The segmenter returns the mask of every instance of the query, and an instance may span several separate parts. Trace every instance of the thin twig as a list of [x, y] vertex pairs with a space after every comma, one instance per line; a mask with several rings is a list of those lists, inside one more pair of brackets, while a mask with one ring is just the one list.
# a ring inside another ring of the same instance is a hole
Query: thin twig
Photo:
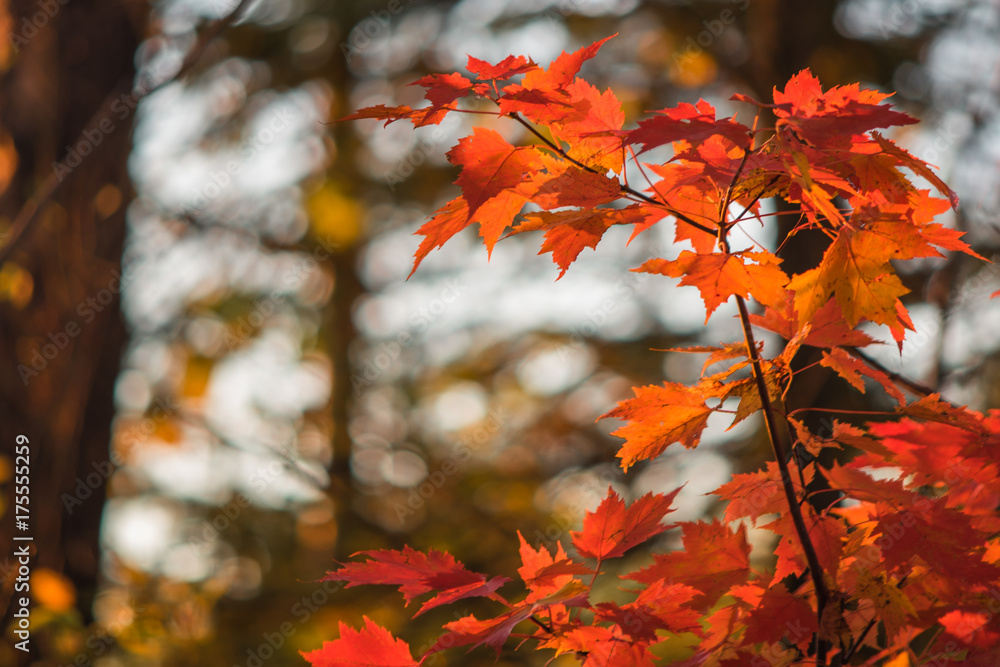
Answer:
[[[237, 451], [247, 452], [248, 450], [237, 443], [229, 436], [211, 424], [205, 417], [181, 413], [176, 415], [179, 420], [197, 428], [201, 428], [219, 443]], [[317, 491], [324, 491], [324, 486], [322, 482], [314, 477], [301, 467], [299, 463], [281, 449], [265, 445], [268, 454], [271, 454], [282, 460], [286, 468], [293, 472], [298, 478]]]
[[719, 232], [720, 244], [724, 234], [737, 222], [725, 223], [728, 217], [728, 211], [736, 184], [745, 167], [752, 149], [752, 143], [751, 146], [744, 150], [744, 154], [728, 188], [723, 202], [720, 207], [719, 212], [719, 220], [723, 222], [720, 226]]
[[538, 627], [552, 635], [554, 635], [554, 631], [552, 627], [548, 624], [543, 621], [533, 614], [529, 618], [532, 622], [536, 624]]
[[[670, 207], [665, 203], [657, 200], [627, 185], [620, 185], [621, 191], [648, 203], [664, 208], [672, 216], [712, 236], [717, 236], [717, 231], [695, 221], [686, 215]], [[606, 174], [583, 163], [570, 156], [560, 147], [539, 132], [528, 122], [516, 112], [511, 112], [508, 116], [519, 123], [551, 149], [556, 152], [563, 158], [584, 170], [602, 176], [606, 176]]]
[[[820, 627], [829, 595], [823, 576], [823, 570], [812, 542], [800, 508], [787, 462], [782, 448], [777, 421], [764, 374], [745, 299], [737, 293], [736, 297], [741, 323], [766, 426], [773, 453], [780, 470], [782, 485], [793, 522], [806, 559], [817, 597], [817, 616]], [[826, 647], [817, 634], [817, 665], [826, 666]], [[722, 237], [722, 249], [727, 255], [730, 251], [728, 240]]]
[[914, 393], [919, 395], [926, 396], [936, 393], [935, 389], [926, 385], [910, 379], [887, 368], [879, 362], [862, 351], [853, 347], [847, 347], [846, 349], [849, 353], [863, 361], [869, 365], [889, 376], [892, 381], [903, 386]]
[[[75, 173], [79, 173], [82, 162], [88, 158], [81, 155], [81, 163], [63, 176], [56, 169], [50, 173], [34, 196], [22, 206], [10, 227], [0, 251], [0, 266], [6, 260], [24, 238], [27, 231], [37, 220], [40, 212], [62, 189]], [[173, 74], [147, 89], [139, 85], [130, 92], [135, 105], [151, 94], [186, 75], [195, 65], [214, 38], [240, 17], [253, 0], [241, 0], [231, 13], [215, 22], [199, 37], [198, 41], [185, 58], [180, 68]], [[106, 98], [71, 145], [75, 146], [85, 137], [99, 130], [98, 125], [112, 113], [112, 107], [132, 84], [119, 84]], [[99, 145], [88, 156], [96, 155], [100, 149]]]
[[774, 408], [771, 402], [759, 355], [753, 335], [747, 307], [743, 297], [736, 295], [737, 303], [749, 353], [754, 377], [759, 395], [770, 441], [782, 478], [782, 484], [788, 503], [791, 515], [807, 561], [817, 597], [817, 614], [821, 619], [828, 597], [828, 593], [823, 577], [823, 571], [803, 518], [791, 480], [790, 471], [780, 444], [780, 438]]

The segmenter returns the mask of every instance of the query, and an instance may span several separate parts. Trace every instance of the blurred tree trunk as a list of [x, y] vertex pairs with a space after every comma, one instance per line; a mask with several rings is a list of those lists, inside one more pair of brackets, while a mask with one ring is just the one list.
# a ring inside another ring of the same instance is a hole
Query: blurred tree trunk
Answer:
[[[21, 302], [11, 298], [0, 299], [0, 344], [7, 362], [0, 383], [0, 451], [11, 457], [18, 433], [30, 439], [30, 530], [15, 531], [12, 505], [8, 503], [0, 534], [6, 552], [13, 533], [34, 537], [33, 568], [46, 567], [64, 573], [76, 587], [78, 608], [88, 622], [100, 567], [99, 532], [107, 480], [113, 467], [109, 450], [114, 409], [113, 392], [127, 335], [119, 308], [125, 212], [131, 193], [126, 166], [134, 113], [127, 98], [114, 103], [114, 97], [133, 90], [135, 52], [145, 25], [145, 4], [95, 0], [56, 1], [14, 0], [9, 7], [14, 43], [19, 47], [0, 83], [0, 129], [12, 138], [18, 161], [17, 172], [0, 198], [0, 229], [7, 233], [22, 207], [39, 193], [54, 170], [61, 179], [58, 191], [41, 206], [37, 220], [25, 230], [2, 270], [11, 275], [30, 276], [30, 296]], [[0, 591], [0, 607], [10, 621], [13, 578], [6, 576]], [[97, 125], [81, 137], [81, 133], [96, 115]], [[5, 500], [12, 501], [13, 489], [8, 485]]]

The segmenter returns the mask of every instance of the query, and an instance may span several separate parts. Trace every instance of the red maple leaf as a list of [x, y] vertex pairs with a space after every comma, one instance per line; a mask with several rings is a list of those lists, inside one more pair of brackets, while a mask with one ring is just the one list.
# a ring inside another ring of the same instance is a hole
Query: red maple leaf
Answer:
[[496, 131], [476, 127], [471, 136], [464, 138], [446, 154], [452, 163], [463, 168], [456, 182], [463, 189], [463, 197], [468, 204], [470, 217], [487, 201], [505, 190], [514, 188], [524, 180], [526, 175], [543, 166], [542, 158], [534, 147], [513, 147]]
[[661, 523], [666, 514], [674, 511], [670, 506], [680, 488], [667, 495], [648, 493], [638, 499], [627, 508], [621, 498], [609, 487], [608, 494], [595, 512], [585, 514], [582, 531], [571, 533], [574, 545], [583, 556], [600, 560], [617, 557], [669, 528]]
[[786, 85], [784, 91], [774, 90], [774, 104], [762, 104], [744, 95], [734, 95], [733, 99], [773, 109], [778, 119], [778, 127], [787, 126], [812, 143], [817, 145], [829, 143], [841, 136], [845, 142], [852, 135], [860, 134], [873, 129], [916, 123], [916, 119], [904, 113], [891, 110], [888, 105], [878, 104], [891, 95], [861, 89], [858, 84], [831, 88], [824, 93], [818, 79], [807, 69], [793, 76]]
[[339, 622], [340, 639], [324, 642], [321, 648], [310, 652], [299, 652], [313, 667], [418, 667], [419, 663], [413, 659], [408, 644], [400, 639], [396, 639], [386, 630], [376, 624], [367, 617], [363, 617], [365, 626], [360, 630], [355, 630], [343, 622]]
[[538, 254], [551, 252], [553, 260], [560, 268], [559, 279], [563, 276], [568, 268], [577, 258], [583, 249], [596, 247], [606, 231], [614, 225], [635, 224], [644, 224], [651, 216], [660, 217], [660, 213], [647, 207], [635, 205], [620, 209], [601, 208], [589, 209], [575, 209], [551, 212], [543, 211], [525, 215], [522, 221], [513, 229], [512, 234], [532, 231], [545, 230], [544, 241]]
[[[489, 251], [507, 232], [544, 231], [540, 253], [550, 253], [562, 276], [585, 248], [595, 248], [614, 225], [633, 224], [632, 239], [665, 219], [675, 222], [674, 240], [694, 246], [673, 260], [653, 259], [638, 269], [697, 287], [709, 316], [727, 299], [740, 301], [741, 341], [666, 351], [709, 353], [699, 381], [634, 388], [635, 395], [604, 415], [626, 422], [613, 433], [625, 440], [618, 454], [623, 469], [659, 455], [675, 442], [695, 448], [714, 410], [733, 414], [734, 424], [763, 409], [775, 458], [761, 471], [737, 475], [715, 491], [727, 502], [726, 521], [778, 516], [763, 528], [778, 535], [775, 571], [750, 574], [747, 528], [716, 521], [681, 524], [683, 550], [654, 556], [653, 564], [625, 577], [643, 584], [632, 600], [590, 602], [602, 560], [620, 557], [668, 529], [663, 521], [676, 495], [647, 494], [628, 506], [613, 490], [570, 536], [580, 557], [599, 561], [593, 571], [561, 546], [532, 548], [519, 533], [524, 600], [512, 605], [496, 592], [505, 580], [470, 572], [447, 553], [404, 550], [366, 552], [367, 562], [347, 564], [326, 579], [398, 585], [408, 604], [418, 595], [432, 595], [416, 613], [468, 597], [487, 597], [505, 605], [494, 617], [466, 616], [450, 624], [425, 657], [451, 646], [491, 646], [499, 652], [520, 624], [529, 629], [519, 637], [593, 667], [645, 666], [666, 655], [664, 632], [702, 638], [694, 654], [676, 664], [737, 667], [764, 659], [783, 664], [879, 661], [894, 665], [908, 656], [967, 658], [971, 664], [993, 664], [1000, 627], [983, 609], [1000, 574], [1000, 437], [1000, 411], [985, 415], [956, 406], [880, 368], [855, 349], [875, 341], [855, 328], [866, 322], [886, 325], [899, 346], [912, 323], [901, 298], [907, 291], [894, 262], [958, 252], [981, 258], [954, 230], [937, 221], [958, 198], [927, 164], [874, 131], [915, 121], [884, 103], [888, 95], [851, 85], [824, 89], [808, 70], [798, 73], [765, 105], [741, 95], [734, 98], [773, 110], [775, 127], [750, 129], [703, 101], [663, 110], [624, 131], [624, 107], [620, 98], [577, 77], [584, 63], [596, 55], [605, 39], [539, 67], [523, 56], [510, 56], [495, 64], [469, 57], [471, 80], [460, 73], [430, 74], [415, 83], [425, 87], [429, 108], [373, 106], [346, 117], [431, 124], [456, 111], [490, 118], [448, 152], [462, 192], [422, 226], [414, 264], [474, 223]], [[834, 420], [829, 432], [812, 431], [799, 409], [788, 411], [786, 402], [816, 365], [828, 367], [861, 393], [871, 378], [899, 403], [895, 420], [856, 427]], [[773, 227], [771, 199], [789, 222], [786, 238], [804, 232], [822, 233], [830, 240], [821, 258], [789, 278], [769, 250], [730, 252], [730, 231], [749, 222]], [[343, 638], [308, 656], [343, 664], [413, 664], [408, 648], [366, 620], [364, 631], [342, 630]], [[640, 152], [670, 144], [674, 155], [663, 164], [635, 164], [643, 185], [624, 166]], [[779, 353], [755, 338], [751, 324], [776, 332], [788, 341]], [[824, 449], [862, 452], [849, 462], [826, 468]], [[811, 487], [818, 469], [828, 483], [831, 505]], [[797, 364], [803, 344], [823, 348], [806, 367]], [[947, 201], [911, 183], [909, 171], [927, 180]], [[479, 96], [477, 109], [458, 110], [457, 103], [466, 96]], [[746, 316], [745, 298], [763, 304], [763, 314]], [[360, 655], [363, 640], [387, 654]], [[897, 383], [919, 397], [906, 404]], [[529, 145], [508, 144], [507, 137], [522, 136]], [[815, 458], [800, 466], [802, 451]], [[735, 412], [722, 404], [738, 398]]]
[[[658, 274], [682, 278], [680, 285], [693, 285], [699, 289], [706, 307], [706, 322], [717, 307], [735, 295], [745, 297], [752, 296], [763, 305], [780, 306], [785, 300], [785, 285], [789, 279], [777, 265], [782, 260], [767, 252], [739, 252], [731, 254], [719, 253], [699, 254], [684, 250], [676, 260], [652, 259], [633, 271]], [[757, 263], [746, 263], [746, 258]]]
[[527, 57], [511, 55], [496, 64], [491, 64], [485, 61], [469, 56], [468, 57], [467, 69], [476, 75], [479, 80], [505, 80], [517, 75], [522, 74], [538, 69], [537, 65]]
[[495, 591], [510, 579], [498, 576], [488, 581], [485, 575], [469, 571], [452, 556], [432, 549], [425, 554], [406, 546], [401, 551], [389, 550], [366, 551], [356, 555], [363, 555], [369, 558], [367, 562], [345, 564], [337, 571], [329, 572], [320, 581], [347, 581], [347, 587], [365, 584], [378, 584], [399, 586], [407, 605], [416, 597], [432, 591], [441, 592], [421, 606], [415, 617], [440, 605], [471, 597], [487, 597], [502, 600]]
[[727, 525], [717, 521], [709, 522], [688, 522], [681, 524], [684, 550], [665, 554], [655, 554], [655, 564], [623, 577], [650, 585], [659, 580], [686, 585], [696, 589], [702, 594], [697, 601], [699, 609], [705, 610], [731, 587], [745, 582], [750, 573], [749, 566], [750, 545], [747, 541], [745, 528], [741, 525], [734, 534]]
[[725, 137], [739, 147], [745, 147], [749, 142], [749, 128], [731, 119], [716, 120], [716, 108], [701, 98], [697, 104], [683, 103], [672, 109], [666, 109], [656, 112], [660, 115], [639, 122], [638, 128], [622, 134], [623, 140], [626, 145], [642, 144], [644, 151], [666, 144], [678, 141], [685, 141], [695, 145], [715, 136]]

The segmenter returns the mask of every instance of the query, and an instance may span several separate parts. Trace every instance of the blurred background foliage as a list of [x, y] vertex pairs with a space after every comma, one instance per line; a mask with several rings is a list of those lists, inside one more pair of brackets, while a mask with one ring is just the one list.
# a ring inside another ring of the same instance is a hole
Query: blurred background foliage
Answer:
[[[924, 121], [893, 136], [938, 167], [964, 200], [961, 213], [947, 221], [968, 230], [978, 252], [991, 257], [998, 242], [1000, 9], [988, 0], [739, 0], [735, 2], [626, 0], [258, 2], [209, 1], [5, 0], [0, 8], [0, 174], [0, 344], [5, 353], [0, 420], [3, 545], [11, 544], [11, 454], [16, 433], [32, 439], [33, 627], [31, 656], [13, 650], [10, 626], [15, 562], [3, 553], [0, 609], [6, 610], [0, 664], [134, 666], [139, 665], [301, 665], [298, 653], [335, 636], [337, 619], [357, 626], [365, 613], [422, 650], [444, 622], [477, 610], [477, 600], [410, 621], [398, 594], [387, 588], [346, 589], [312, 582], [356, 551], [400, 546], [448, 550], [474, 570], [511, 576], [517, 566], [516, 529], [532, 543], [554, 545], [613, 487], [627, 497], [684, 486], [675, 519], [696, 519], [719, 510], [708, 493], [734, 473], [757, 468], [768, 452], [756, 421], [710, 432], [697, 452], [673, 451], [625, 476], [615, 464], [613, 424], [593, 422], [636, 384], [695, 380], [702, 359], [653, 350], [740, 337], [731, 313], [721, 309], [707, 326], [695, 292], [625, 271], [645, 259], [673, 252], [669, 228], [623, 250], [625, 236], [612, 234], [562, 281], [533, 238], [514, 237], [499, 245], [490, 262], [471, 231], [432, 255], [409, 281], [415, 228], [456, 190], [444, 152], [470, 128], [463, 117], [429, 128], [329, 122], [366, 104], [416, 104], [421, 91], [406, 85], [426, 73], [462, 70], [467, 54], [494, 62], [514, 52], [546, 64], [559, 54], [617, 32], [583, 74], [623, 99], [628, 123], [649, 111], [704, 97], [730, 116], [734, 91], [765, 100], [796, 71], [809, 66], [827, 86], [855, 82], [898, 92], [895, 103]], [[985, 300], [1000, 280], [993, 268], [955, 257], [905, 266], [917, 331], [900, 356], [887, 345], [879, 360], [978, 409], [997, 405], [998, 308]], [[850, 396], [842, 382], [819, 370], [805, 376], [796, 400], [831, 407], [878, 408], [880, 398]], [[807, 238], [782, 250], [793, 270], [823, 250]], [[481, 664], [492, 655], [439, 654], [437, 665]], [[504, 654], [498, 664], [544, 664], [547, 657]], [[782, 230], [754, 230], [756, 240], [777, 244]], [[514, 142], [526, 136], [499, 120], [496, 127]], [[755, 534], [761, 565], [772, 546]], [[198, 59], [177, 74], [192, 50]]]

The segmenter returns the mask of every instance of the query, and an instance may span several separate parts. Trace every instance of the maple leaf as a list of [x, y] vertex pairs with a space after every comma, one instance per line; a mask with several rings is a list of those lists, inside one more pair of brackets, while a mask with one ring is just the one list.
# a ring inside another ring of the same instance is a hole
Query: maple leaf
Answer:
[[975, 433], [986, 434], [991, 431], [984, 423], [982, 415], [968, 409], [964, 406], [959, 407], [945, 401], [940, 400], [940, 393], [936, 393], [922, 397], [913, 403], [897, 408], [900, 412], [923, 419], [952, 425]]
[[789, 423], [793, 428], [797, 442], [803, 446], [808, 453], [814, 456], [819, 456], [823, 449], [829, 448], [838, 449], [842, 449], [839, 442], [830, 438], [822, 438], [812, 433], [806, 425], [798, 419], [792, 418], [788, 418]]
[[782, 91], [774, 89], [774, 104], [763, 104], [741, 94], [734, 95], [733, 99], [772, 109], [778, 118], [777, 126], [787, 125], [815, 145], [829, 143], [831, 138], [844, 137], [845, 142], [851, 135], [861, 134], [873, 129], [917, 123], [916, 119], [904, 113], [891, 110], [889, 105], [878, 104], [892, 95], [861, 89], [859, 85], [835, 86], [824, 93], [820, 81], [807, 68], [792, 77]]
[[645, 643], [637, 643], [624, 635], [620, 628], [607, 628], [599, 626], [590, 626], [573, 629], [560, 636], [546, 642], [539, 647], [555, 649], [558, 655], [571, 652], [584, 657], [583, 667], [654, 667], [653, 656]]
[[898, 298], [908, 292], [889, 263], [893, 256], [893, 246], [887, 246], [880, 236], [864, 230], [844, 226], [838, 229], [836, 240], [827, 248], [819, 266], [791, 278], [787, 286], [796, 293], [795, 305], [801, 327], [834, 295], [849, 327], [853, 327], [863, 318], [879, 324], [898, 326], [901, 316], [897, 308]]
[[1000, 567], [982, 560], [985, 549], [983, 534], [978, 531], [971, 517], [959, 510], [947, 507], [943, 499], [923, 499], [912, 506], [895, 511], [879, 507], [873, 535], [883, 537], [877, 543], [884, 566], [888, 571], [901, 575], [911, 570], [916, 559], [935, 571], [951, 574], [956, 586], [993, 585], [1000, 577]]
[[[730, 522], [746, 516], [755, 522], [763, 514], [787, 512], [788, 502], [783, 489], [783, 482], [780, 468], [775, 461], [767, 461], [765, 469], [756, 472], [733, 475], [732, 479], [712, 492], [725, 500], [729, 501], [725, 513], [725, 521]], [[793, 460], [789, 465], [790, 469], [790, 479], [797, 492], [802, 493], [804, 490], [798, 480], [797, 466]], [[802, 472], [807, 484], [811, 483], [814, 475], [814, 466], [806, 466]]]
[[745, 359], [748, 357], [746, 343], [741, 341], [741, 342], [728, 343], [721, 347], [715, 346], [693, 346], [685, 348], [668, 348], [656, 351], [688, 353], [710, 353], [710, 355], [703, 365], [701, 371], [703, 375], [708, 368], [713, 365], [720, 362], [736, 358], [741, 358]]
[[837, 206], [834, 200], [839, 196], [850, 197], [855, 192], [850, 181], [833, 169], [827, 168], [819, 162], [823, 154], [801, 143], [793, 136], [782, 133], [778, 135], [778, 143], [785, 155], [785, 169], [789, 178], [786, 197], [789, 201], [800, 203], [803, 211], [812, 223], [817, 224], [817, 214], [824, 216], [835, 228], [845, 224], [844, 214]]
[[897, 480], [875, 480], [869, 475], [861, 471], [835, 463], [831, 468], [824, 470], [824, 476], [833, 488], [843, 491], [849, 497], [869, 503], [881, 503], [887, 507], [900, 507], [912, 504], [918, 500], [918, 494], [905, 489], [903, 483]]
[[[681, 162], [660, 165], [650, 164], [644, 166], [662, 179], [653, 184], [645, 191], [656, 195], [657, 200], [662, 201], [674, 215], [679, 214], [709, 229], [717, 230], [721, 204], [725, 198], [729, 183], [719, 183], [708, 175], [704, 164]], [[708, 234], [680, 219], [674, 234], [677, 241], [688, 240], [699, 253], [711, 253], [718, 244], [718, 233]]]
[[800, 597], [790, 593], [780, 582], [764, 591], [754, 605], [747, 617], [743, 639], [744, 646], [761, 642], [778, 642], [784, 639], [794, 645], [801, 645], [810, 641], [818, 628], [816, 614], [807, 602]]
[[865, 393], [863, 375], [871, 378], [878, 382], [888, 394], [900, 404], [905, 404], [905, 397], [888, 375], [881, 371], [870, 366], [860, 359], [852, 355], [842, 348], [835, 348], [828, 352], [824, 351], [820, 364], [833, 370], [861, 393]]
[[745, 147], [749, 142], [749, 128], [729, 118], [716, 120], [716, 108], [701, 98], [696, 105], [682, 103], [674, 108], [657, 111], [657, 116], [639, 122], [637, 128], [623, 134], [623, 143], [628, 144], [643, 144], [643, 152], [665, 144], [679, 141], [686, 141], [692, 144], [698, 144], [713, 136], [725, 137], [739, 147]]
[[551, 252], [553, 260], [561, 270], [557, 279], [562, 278], [568, 268], [577, 258], [584, 248], [595, 249], [604, 234], [612, 225], [641, 224], [657, 213], [639, 205], [634, 205], [621, 209], [598, 208], [594, 209], [577, 209], [553, 212], [543, 211], [525, 215], [521, 223], [511, 231], [511, 235], [530, 231], [545, 230], [544, 241], [538, 254]]
[[616, 418], [630, 422], [611, 433], [627, 440], [618, 453], [622, 468], [626, 470], [637, 461], [653, 458], [662, 453], [669, 445], [679, 442], [687, 448], [695, 448], [707, 423], [708, 417], [715, 409], [707, 407], [704, 396], [700, 391], [681, 384], [666, 382], [663, 387], [656, 386], [634, 387], [635, 398], [619, 402], [617, 407], [598, 418]]
[[661, 524], [663, 516], [674, 511], [670, 506], [680, 489], [666, 495], [647, 493], [627, 507], [621, 498], [609, 487], [607, 495], [595, 512], [587, 512], [584, 518], [582, 531], [570, 533], [574, 545], [583, 556], [600, 560], [618, 557], [634, 547], [667, 530], [669, 526]]
[[429, 107], [414, 109], [405, 105], [389, 107], [383, 104], [361, 109], [354, 113], [336, 120], [335, 122], [366, 119], [375, 119], [386, 120], [384, 127], [395, 121], [408, 118], [415, 127], [440, 124], [449, 111], [455, 110], [453, 106], [449, 105], [443, 107], [433, 105]]
[[699, 622], [702, 615], [699, 611], [683, 606], [698, 595], [698, 590], [683, 584], [670, 584], [664, 581], [656, 581], [640, 591], [634, 602], [621, 606], [613, 602], [601, 603], [597, 605], [596, 614], [599, 619], [617, 624], [622, 631], [638, 641], [654, 641], [656, 637], [655, 630], [665, 630], [679, 634], [689, 632], [701, 635], [701, 626]]
[[621, 172], [624, 162], [624, 150], [616, 134], [622, 128], [625, 118], [621, 102], [610, 89], [602, 93], [595, 87], [580, 78], [566, 87], [568, 103], [579, 112], [552, 125], [551, 129], [554, 137], [569, 146], [568, 156], [593, 168]]
[[696, 601], [697, 608], [705, 610], [731, 587], [745, 582], [750, 573], [749, 566], [750, 545], [747, 540], [745, 527], [739, 526], [734, 534], [724, 523], [715, 520], [711, 522], [686, 522], [681, 525], [684, 550], [670, 553], [654, 555], [655, 563], [651, 566], [623, 576], [628, 579], [648, 584], [661, 580], [671, 583], [681, 583], [696, 589], [702, 594]]
[[920, 423], [907, 418], [896, 422], [870, 424], [868, 430], [878, 447], [858, 447], [873, 454], [853, 460], [851, 466], [891, 467], [900, 469], [907, 477], [909, 488], [948, 485], [946, 500], [951, 507], [963, 507], [968, 514], [991, 515], [1000, 502], [1000, 467], [997, 446], [992, 445], [997, 431], [995, 420], [985, 419], [981, 424], [990, 429], [991, 437], [984, 437], [982, 433], [939, 422]]
[[[838, 346], [863, 347], [876, 342], [873, 338], [861, 331], [849, 327], [844, 320], [843, 314], [835, 299], [829, 299], [808, 321], [809, 331], [801, 340], [802, 344], [818, 347], [834, 347]], [[787, 289], [784, 303], [779, 307], [766, 307], [763, 315], [751, 314], [750, 319], [754, 325], [778, 334], [788, 340], [796, 338], [800, 330], [798, 323], [799, 319], [795, 310], [795, 292]]]
[[[802, 504], [802, 512], [809, 537], [824, 572], [837, 572], [844, 549], [843, 543], [847, 530], [845, 523], [841, 519], [819, 514], [808, 504]], [[761, 527], [783, 536], [774, 551], [778, 558], [774, 574], [775, 580], [780, 580], [790, 575], [802, 575], [807, 569], [807, 561], [802, 549], [800, 539], [791, 514], [786, 512], [773, 521]]]
[[[463, 197], [467, 204], [470, 218], [488, 201], [496, 197], [506, 190], [511, 190], [520, 184], [527, 174], [543, 166], [542, 158], [535, 147], [524, 147], [516, 148], [508, 143], [499, 133], [489, 129], [475, 128], [472, 135], [462, 139], [447, 154], [449, 161], [463, 168], [456, 182], [462, 188]], [[490, 252], [501, 233], [510, 220], [502, 220], [502, 225], [495, 234], [483, 235]]]
[[[764, 305], [781, 305], [785, 299], [785, 288], [788, 278], [777, 265], [781, 260], [769, 252], [748, 252], [699, 254], [684, 250], [676, 260], [652, 259], [632, 271], [659, 274], [682, 279], [680, 285], [692, 285], [698, 288], [706, 307], [706, 323], [717, 307], [736, 294], [743, 297], [752, 296]], [[745, 263], [744, 258], [758, 263]]]
[[878, 619], [882, 622], [887, 635], [891, 640], [906, 628], [909, 618], [917, 616], [917, 611], [908, 596], [904, 593], [900, 584], [884, 574], [872, 572], [867, 568], [856, 565], [851, 568], [856, 578], [853, 588], [854, 595], [862, 599], [871, 600], [874, 605]]
[[452, 200], [436, 211], [430, 220], [419, 228], [416, 233], [424, 236], [414, 256], [414, 265], [408, 277], [412, 276], [422, 261], [433, 249], [442, 247], [451, 237], [463, 230], [471, 224], [467, 202], [461, 197]]
[[512, 84], [504, 87], [504, 93], [499, 99], [500, 112], [505, 115], [518, 112], [535, 122], [549, 124], [572, 119], [581, 113], [573, 104], [567, 88], [573, 81], [585, 61], [593, 58], [604, 43], [616, 35], [613, 35], [569, 54], [563, 52], [545, 69], [535, 69], [526, 74], [521, 84]]
[[522, 74], [538, 69], [537, 65], [527, 57], [511, 55], [496, 64], [491, 64], [485, 61], [469, 56], [468, 57], [467, 69], [474, 74], [481, 80], [505, 80], [517, 75]]
[[[882, 218], [869, 222], [865, 220], [865, 229], [868, 234], [882, 237], [882, 242], [889, 246], [892, 259], [909, 259], [927, 257], [943, 257], [941, 253], [935, 246], [956, 250], [986, 261], [983, 257], [972, 251], [968, 245], [960, 240], [964, 232], [946, 228], [939, 224], [917, 224], [913, 221], [903, 218], [893, 220], [886, 217], [887, 210], [883, 209], [878, 214]], [[903, 214], [910, 213], [908, 208]]]
[[545, 209], [571, 206], [592, 207], [610, 203], [621, 197], [621, 185], [617, 178], [612, 178], [580, 168], [573, 164], [563, 163], [558, 165], [555, 172], [542, 175], [520, 189], [521, 193], [528, 193], [535, 204]]
[[314, 667], [417, 667], [420, 663], [414, 660], [407, 643], [394, 637], [387, 631], [366, 617], [363, 617], [364, 627], [360, 630], [355, 630], [343, 622], [339, 623], [340, 638], [336, 640], [324, 642], [321, 648], [310, 652], [299, 651], [301, 655]]
[[399, 586], [407, 605], [416, 597], [432, 591], [442, 591], [426, 602], [414, 616], [418, 616], [435, 607], [469, 597], [486, 597], [503, 600], [495, 592], [510, 579], [503, 577], [496, 577], [490, 580], [484, 575], [469, 571], [449, 554], [431, 549], [426, 555], [405, 545], [402, 551], [382, 550], [359, 552], [369, 558], [368, 562], [343, 564], [340, 570], [327, 573], [320, 581], [346, 581], [348, 587], [366, 584], [379, 584]]
[[437, 640], [433, 646], [426, 652], [425, 657], [449, 648], [468, 645], [472, 648], [483, 645], [493, 647], [498, 654], [516, 626], [538, 612], [556, 605], [581, 605], [586, 599], [590, 589], [581, 582], [573, 579], [556, 591], [534, 602], [524, 602], [494, 618], [481, 620], [472, 615], [461, 618], [444, 626], [449, 631]]
[[952, 207], [957, 210], [959, 202], [957, 194], [932, 171], [927, 163], [915, 157], [908, 152], [883, 137], [878, 132], [873, 132], [872, 136], [884, 152], [894, 158], [900, 164], [909, 168], [932, 183], [941, 193], [947, 196]]
[[571, 581], [576, 574], [593, 574], [593, 570], [580, 563], [568, 558], [561, 544], [557, 542], [555, 555], [544, 548], [533, 549], [518, 531], [522, 566], [517, 571], [530, 590], [526, 602], [535, 602], [560, 589]]
[[403, 105], [401, 106], [389, 107], [383, 104], [373, 106], [361, 109], [356, 112], [340, 118], [336, 122], [340, 122], [365, 119], [373, 119], [386, 120], [384, 127], [397, 120], [407, 118], [411, 118], [418, 113], [423, 113], [419, 110], [414, 110], [407, 106]]
[[473, 89], [473, 83], [458, 73], [451, 74], [432, 74], [424, 77], [408, 85], [421, 86], [426, 88], [425, 96], [432, 104], [431, 110], [435, 111], [467, 95]]

